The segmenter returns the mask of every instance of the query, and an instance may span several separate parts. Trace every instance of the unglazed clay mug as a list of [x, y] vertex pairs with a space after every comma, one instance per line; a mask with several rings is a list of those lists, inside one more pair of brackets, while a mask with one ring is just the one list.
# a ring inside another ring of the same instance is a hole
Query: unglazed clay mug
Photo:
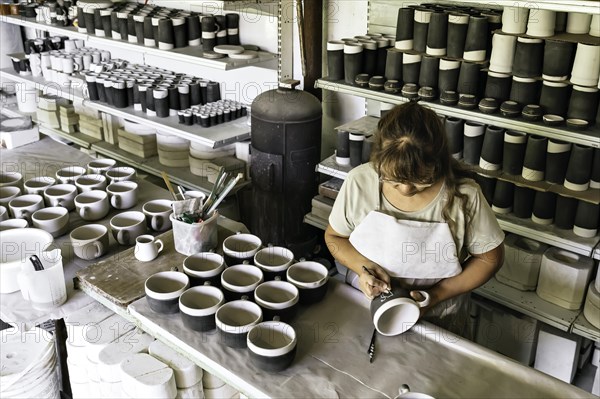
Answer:
[[75, 180], [86, 173], [86, 169], [82, 167], [76, 166], [71, 166], [62, 168], [57, 171], [55, 175], [57, 180], [64, 184], [74, 184]]
[[38, 177], [32, 178], [24, 182], [24, 188], [25, 194], [33, 194], [42, 195], [45, 189], [55, 184], [56, 180], [51, 177], [41, 176], [43, 177]]
[[399, 389], [399, 395], [394, 398], [395, 399], [435, 399], [435, 398], [429, 395], [421, 393], [415, 392], [411, 392], [409, 386], [405, 384], [403, 384]]
[[77, 228], [72, 231], [70, 235], [70, 240], [74, 250], [75, 255], [80, 258], [86, 260], [92, 260], [101, 256], [107, 252], [109, 247], [109, 239], [107, 227], [99, 224], [89, 224]]
[[75, 179], [75, 185], [80, 193], [95, 190], [105, 190], [107, 186], [107, 182], [106, 177], [100, 174], [89, 174], [80, 176]]
[[417, 291], [425, 298], [421, 301], [415, 301], [410, 295], [410, 290], [396, 285], [392, 284], [392, 289], [379, 295], [373, 299], [370, 305], [370, 310], [373, 323], [377, 331], [384, 336], [395, 336], [403, 333], [408, 330], [416, 323], [420, 316], [420, 308], [427, 306], [430, 302], [430, 297], [428, 293], [424, 291]]
[[0, 187], [11, 186], [19, 187], [22, 191], [23, 187], [23, 177], [21, 173], [15, 172], [0, 172]]
[[70, 211], [74, 210], [75, 208], [74, 200], [77, 195], [77, 189], [74, 185], [70, 184], [60, 184], [52, 186], [45, 189], [44, 194], [46, 205], [51, 207], [60, 206], [65, 208]]
[[13, 199], [21, 195], [21, 190], [19, 187], [13, 186], [6, 186], [4, 187], [0, 187], [0, 205], [7, 207], [8, 207], [8, 203]]
[[62, 207], [50, 207], [41, 209], [33, 213], [32, 218], [33, 226], [49, 232], [55, 238], [66, 234], [69, 228], [69, 213], [67, 209]]
[[146, 217], [148, 227], [155, 231], [165, 231], [172, 228], [172, 223], [169, 216], [172, 214], [172, 201], [161, 199], [147, 201], [141, 209]]
[[110, 221], [110, 226], [113, 236], [120, 245], [134, 245], [136, 242], [136, 238], [146, 233], [147, 230], [143, 213], [136, 211], [130, 211], [126, 212], [123, 212], [113, 217]]
[[98, 190], [87, 191], [76, 196], [74, 200], [75, 206], [78, 213], [83, 220], [92, 221], [104, 218], [108, 213], [110, 209], [109, 205], [108, 196], [106, 192]]
[[136, 170], [130, 167], [115, 167], [115, 168], [108, 169], [105, 176], [109, 179], [110, 183], [113, 183], [121, 181], [131, 181], [135, 180], [136, 176]]
[[136, 244], [134, 252], [134, 256], [140, 261], [145, 262], [155, 259], [164, 247], [162, 240], [156, 239], [151, 235], [142, 235], [136, 238]]
[[128, 209], [136, 205], [138, 200], [138, 184], [132, 181], [120, 181], [111, 184], [106, 188], [111, 206], [116, 209]]
[[95, 159], [87, 164], [86, 166], [89, 173], [105, 175], [107, 171], [115, 167], [116, 165], [116, 161], [112, 159]]
[[40, 195], [32, 194], [25, 195], [19, 196], [10, 201], [8, 205], [11, 213], [14, 218], [18, 218], [25, 219], [31, 224], [31, 215], [36, 211], [44, 207], [44, 203], [43, 199]]

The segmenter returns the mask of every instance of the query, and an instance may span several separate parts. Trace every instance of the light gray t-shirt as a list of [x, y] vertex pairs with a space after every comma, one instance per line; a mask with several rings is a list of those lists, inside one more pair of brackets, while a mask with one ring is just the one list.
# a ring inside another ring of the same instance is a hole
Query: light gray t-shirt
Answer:
[[[424, 208], [418, 211], [410, 212], [401, 211], [388, 202], [384, 195], [380, 193], [380, 184], [378, 175], [371, 162], [352, 169], [345, 180], [334, 204], [329, 220], [331, 226], [337, 233], [348, 237], [367, 215], [370, 211], [377, 210], [399, 219], [430, 222], [445, 222], [441, 212], [447, 201], [447, 187], [443, 186], [437, 196]], [[467, 196], [467, 210], [471, 216], [469, 223], [461, 206], [463, 202], [456, 198], [450, 211], [450, 216], [455, 222], [455, 227], [451, 231], [461, 263], [465, 260], [468, 254], [479, 254], [487, 252], [499, 246], [504, 241], [504, 234], [500, 227], [494, 214], [484, 197], [479, 187], [473, 180], [465, 179], [459, 187], [459, 191]]]

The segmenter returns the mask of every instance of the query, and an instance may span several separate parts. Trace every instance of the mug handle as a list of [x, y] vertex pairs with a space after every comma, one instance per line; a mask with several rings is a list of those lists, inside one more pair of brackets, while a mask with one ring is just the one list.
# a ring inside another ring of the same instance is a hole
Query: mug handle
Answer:
[[92, 244], [95, 246], [96, 250], [97, 251], [95, 256], [93, 257], [96, 258], [97, 258], [101, 256], [104, 252], [104, 246], [100, 241], [96, 241]]
[[85, 206], [83, 207], [81, 207], [79, 211], [79, 214], [82, 219], [85, 219], [85, 215], [89, 213], [89, 207]]
[[111, 198], [111, 204], [113, 208], [119, 209], [119, 208], [121, 205], [121, 199], [119, 195], [113, 195]]
[[152, 229], [156, 231], [160, 231], [164, 223], [162, 217], [160, 216], [155, 216], [157, 217], [152, 217], [151, 221], [151, 225]]
[[128, 241], [129, 234], [127, 230], [121, 229], [123, 230], [119, 230], [117, 234], [117, 241], [120, 243], [118, 244], [124, 243], [121, 245], [126, 245]]
[[421, 301], [415, 301], [420, 308], [430, 305], [430, 296], [426, 291], [420, 290], [416, 290], [416, 292], [418, 292], [425, 298]]
[[158, 245], [158, 248], [157, 253], [159, 253], [163, 250], [164, 246], [163, 242], [161, 241], [163, 240], [158, 239], [156, 240], [155, 241], [155, 245]]
[[206, 286], [210, 286], [212, 285], [210, 281], [206, 280], [208, 281], [204, 281], [203, 285]]
[[56, 201], [56, 205], [54, 206], [61, 207], [66, 207], [64, 203], [65, 201], [62, 199], [57, 199]]
[[399, 394], [402, 395], [406, 393], [410, 392], [410, 387], [406, 384], [402, 384], [399, 389]]

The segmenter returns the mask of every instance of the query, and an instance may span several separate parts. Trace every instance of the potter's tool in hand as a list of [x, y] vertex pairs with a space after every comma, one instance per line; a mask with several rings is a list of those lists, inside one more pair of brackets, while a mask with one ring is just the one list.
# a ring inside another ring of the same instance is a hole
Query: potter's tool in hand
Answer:
[[36, 255], [32, 255], [29, 259], [29, 260], [33, 265], [35, 271], [40, 271], [44, 270], [44, 269], [43, 265], [39, 259]]
[[368, 350], [369, 360], [370, 363], [374, 363], [373, 362], [375, 351], [375, 340], [377, 331], [378, 330], [374, 329], [371, 340], [369, 346]]
[[[376, 278], [377, 279], [379, 278], [369, 269], [365, 266], [363, 264], [362, 269], [363, 271]], [[388, 295], [392, 293], [391, 292], [389, 288], [384, 292]]]

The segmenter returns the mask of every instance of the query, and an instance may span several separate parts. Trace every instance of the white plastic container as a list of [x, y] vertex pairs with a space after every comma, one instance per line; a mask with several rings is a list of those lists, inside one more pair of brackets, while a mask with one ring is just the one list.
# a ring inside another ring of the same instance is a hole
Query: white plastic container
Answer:
[[29, 301], [34, 308], [42, 310], [55, 308], [63, 304], [67, 299], [66, 283], [63, 268], [62, 258], [60, 249], [56, 249], [42, 253], [38, 258], [45, 269], [38, 271], [35, 270], [30, 262], [25, 262], [22, 267], [22, 271], [19, 273], [18, 278], [19, 285], [23, 298]]
[[214, 211], [213, 215], [208, 219], [200, 223], [189, 224], [178, 220], [171, 213], [170, 217], [173, 227], [173, 235], [176, 251], [187, 256], [197, 253], [204, 252], [208, 252], [216, 248], [218, 243], [218, 236], [217, 238], [218, 227], [217, 223], [218, 217], [218, 212]]
[[539, 297], [547, 301], [567, 309], [575, 310], [581, 307], [588, 284], [590, 280], [594, 264], [591, 258], [580, 255], [564, 250], [558, 248], [552, 247], [545, 252], [542, 258], [540, 274], [538, 284], [536, 291]]
[[538, 282], [539, 273], [543, 254], [548, 248], [548, 246], [537, 241], [511, 234], [506, 237], [505, 242], [505, 252], [504, 263], [502, 267], [496, 274], [496, 279], [505, 284], [524, 291], [535, 290]]
[[542, 323], [540, 327], [534, 368], [568, 383], [571, 383], [577, 368], [581, 342], [581, 337], [575, 334], [570, 334], [549, 326]]

